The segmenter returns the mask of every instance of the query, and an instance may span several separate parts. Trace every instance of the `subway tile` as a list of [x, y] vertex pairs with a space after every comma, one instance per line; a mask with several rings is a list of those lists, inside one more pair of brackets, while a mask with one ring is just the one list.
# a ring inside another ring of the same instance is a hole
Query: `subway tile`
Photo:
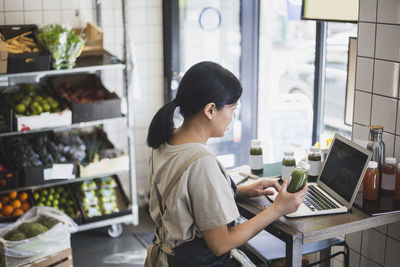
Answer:
[[0, 12], [0, 25], [4, 25], [5, 23], [5, 21], [4, 12]]
[[378, 3], [378, 9], [377, 20], [379, 23], [383, 23], [400, 24], [400, 1], [396, 0], [379, 0]]
[[[388, 225], [388, 230], [387, 235], [400, 242], [400, 222], [396, 222]], [[398, 159], [397, 157], [398, 161], [396, 162], [399, 162], [399, 157]]]
[[384, 234], [388, 233], [387, 232], [387, 225], [385, 225], [378, 227], [372, 229], [374, 229]]
[[[370, 259], [377, 263], [382, 265], [384, 264], [385, 252], [385, 248], [386, 236], [383, 234], [377, 231], [370, 229], [371, 230], [367, 230], [363, 231], [362, 238], [361, 251], [361, 255], [367, 255], [369, 259]], [[363, 260], [361, 259], [361, 266], [371, 266], [369, 265], [364, 265], [362, 262]]]
[[147, 13], [145, 9], [133, 8], [128, 8], [128, 25], [145, 25], [146, 23], [146, 21]]
[[400, 136], [400, 99], [398, 102], [397, 113], [397, 117], [396, 130], [396, 134]]
[[62, 20], [61, 19], [61, 10], [46, 10], [42, 13], [44, 13], [44, 24], [60, 24]]
[[395, 141], [395, 147], [394, 156], [397, 160], [397, 162], [400, 162], [400, 136], [397, 136], [396, 134]]
[[4, 10], [7, 11], [22, 11], [23, 9], [23, 0], [4, 0]]
[[89, 22], [94, 22], [95, 18], [94, 14], [94, 10], [89, 8], [82, 9], [82, 7], [79, 12], [80, 15], [79, 15], [82, 22], [82, 27], [85, 27], [86, 23]]
[[[344, 263], [340, 261], [335, 258], [331, 259], [331, 267], [343, 267], [344, 265]], [[341, 257], [343, 256], [341, 255], [340, 255]]]
[[5, 24], [8, 25], [20, 24], [24, 24], [24, 17], [23, 12], [19, 12], [19, 11], [17, 12], [5, 12]]
[[349, 266], [353, 267], [357, 267], [360, 266], [360, 254], [351, 249], [349, 249]]
[[373, 76], [374, 60], [369, 58], [359, 57], [357, 57], [356, 81], [357, 82], [355, 86], [357, 90], [360, 90], [368, 92], [372, 92]]
[[79, 2], [81, 1], [77, 0], [61, 0], [61, 7], [63, 10], [68, 9], [78, 9], [80, 8], [80, 4]]
[[115, 26], [122, 27], [123, 23], [123, 20], [122, 9], [114, 9], [114, 15], [113, 13], [114, 19], [114, 23], [113, 25]]
[[6, 11], [4, 9], [4, 7], [3, 0], [0, 0], [0, 12]]
[[367, 93], [356, 90], [355, 94], [354, 111], [354, 122], [362, 125], [366, 125], [366, 126], [370, 124], [370, 117], [371, 103], [371, 99], [372, 95], [369, 93]]
[[399, 254], [400, 248], [400, 242], [388, 237], [387, 240], [386, 247], [385, 266], [386, 267], [396, 267], [400, 266], [400, 252]]
[[61, 8], [61, 0], [43, 0], [43, 9], [46, 10], [60, 10]]
[[105, 27], [110, 26], [114, 26], [114, 10], [112, 9], [102, 9], [102, 26]]
[[346, 242], [348, 245], [350, 249], [354, 250], [354, 251], [359, 253], [361, 251], [361, 247], [362, 231], [359, 231], [354, 233], [348, 234], [347, 234], [345, 238]]
[[360, 0], [359, 5], [359, 21], [368, 22], [376, 22], [376, 14], [377, 0]]
[[366, 141], [368, 140], [369, 134], [369, 129], [365, 126], [360, 125], [356, 124], [353, 124], [352, 133], [352, 140], [356, 142], [358, 141], [356, 140]]
[[358, 25], [358, 56], [374, 57], [375, 39], [375, 24], [371, 23], [361, 23], [361, 21]]
[[42, 10], [43, 6], [43, 4], [42, 0], [24, 0], [24, 11], [38, 10]]
[[382, 136], [383, 141], [385, 144], [385, 157], [393, 157], [394, 153], [395, 139], [394, 141], [395, 137], [393, 134], [391, 134], [384, 132]]
[[24, 14], [24, 23], [27, 24], [38, 24], [40, 27], [43, 23], [43, 15], [42, 11], [25, 11]]
[[384, 265], [381, 265], [371, 260], [364, 256], [361, 256], [360, 261], [360, 267], [379, 267]]
[[400, 63], [396, 63], [385, 61], [379, 60], [375, 60], [374, 71], [374, 78], [373, 93], [382, 95], [390, 97], [397, 98], [398, 97], [399, 83], [399, 69]]
[[83, 26], [79, 16], [76, 16], [76, 14], [75, 10], [69, 9], [62, 9], [62, 23], [73, 28], [78, 28]]
[[396, 110], [397, 108], [397, 100], [392, 98], [384, 97], [373, 94], [372, 101], [371, 124], [380, 125], [384, 126], [384, 131], [391, 133], [395, 133]]
[[400, 48], [399, 50], [400, 42], [400, 25], [389, 25], [377, 24], [376, 49], [375, 57], [381, 59], [396, 61], [400, 61]]
[[[79, 1], [80, 3], [80, 9], [95, 9], [95, 6], [94, 1], [90, 0], [81, 0]], [[113, 0], [113, 2], [117, 3], [121, 3], [123, 1], [117, 1]], [[101, 5], [102, 3], [102, 7], [104, 6], [104, 2], [106, 1], [102, 0]]]

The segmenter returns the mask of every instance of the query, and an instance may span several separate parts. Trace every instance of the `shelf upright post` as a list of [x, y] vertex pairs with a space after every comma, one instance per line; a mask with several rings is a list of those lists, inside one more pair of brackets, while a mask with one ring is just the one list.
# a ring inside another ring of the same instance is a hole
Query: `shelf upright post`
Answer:
[[138, 225], [139, 221], [139, 217], [137, 197], [136, 178], [136, 170], [135, 147], [134, 130], [133, 107], [133, 94], [131, 85], [132, 83], [132, 71], [134, 67], [131, 57], [129, 38], [127, 30], [128, 27], [127, 0], [121, 0], [122, 2], [123, 35], [123, 41], [124, 61], [126, 66], [124, 70], [124, 94], [126, 98], [127, 104], [127, 115], [128, 137], [129, 162], [130, 166], [129, 176], [130, 186], [130, 194], [132, 205], [132, 214], [134, 219], [133, 224]]

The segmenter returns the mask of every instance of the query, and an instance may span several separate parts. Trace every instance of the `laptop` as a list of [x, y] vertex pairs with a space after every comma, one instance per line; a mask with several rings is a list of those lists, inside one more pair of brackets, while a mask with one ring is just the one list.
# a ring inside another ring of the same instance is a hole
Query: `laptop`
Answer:
[[[299, 217], [343, 213], [347, 212], [352, 206], [357, 194], [372, 154], [370, 151], [358, 145], [344, 137], [336, 134], [333, 140], [320, 174], [316, 183], [308, 183], [308, 190], [307, 195], [304, 201], [299, 207], [297, 211], [286, 215], [286, 217]], [[273, 202], [278, 194], [276, 191], [273, 195], [268, 196]]]

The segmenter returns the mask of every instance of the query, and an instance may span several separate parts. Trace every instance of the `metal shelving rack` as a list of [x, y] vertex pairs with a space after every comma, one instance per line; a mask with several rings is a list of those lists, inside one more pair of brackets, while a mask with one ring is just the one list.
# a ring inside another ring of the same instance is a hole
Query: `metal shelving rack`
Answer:
[[[78, 123], [66, 126], [58, 127], [44, 128], [20, 132], [15, 132], [1, 133], [0, 138], [5, 136], [18, 135], [47, 131], [51, 130], [56, 131], [60, 131], [90, 126], [103, 125], [112, 122], [125, 122], [127, 126], [128, 149], [129, 159], [130, 207], [132, 213], [89, 223], [85, 223], [78, 226], [78, 232], [101, 227], [110, 226], [108, 232], [111, 237], [116, 237], [120, 235], [122, 231], [121, 223], [137, 225], [139, 223], [136, 190], [136, 176], [135, 163], [134, 140], [134, 128], [132, 102], [132, 97], [130, 87], [131, 81], [130, 74], [134, 65], [130, 60], [129, 48], [129, 43], [126, 29], [127, 25], [126, 14], [126, 0], [121, 0], [123, 12], [124, 50], [124, 62], [118, 59], [106, 51], [100, 56], [96, 56], [77, 58], [76, 67], [72, 69], [54, 70], [7, 74], [0, 74], [0, 83], [10, 85], [14, 84], [14, 80], [28, 77], [36, 81], [45, 76], [60, 75], [75, 73], [96, 73], [101, 74], [100, 71], [113, 70], [119, 70], [123, 71], [124, 81], [124, 90], [123, 95], [126, 99], [127, 103], [127, 115], [119, 117], [101, 120]], [[92, 177], [86, 177], [67, 180], [63, 180], [52, 183], [48, 183], [41, 185], [16, 188], [18, 190], [29, 190], [58, 185], [73, 183], [99, 177], [99, 175]], [[100, 14], [101, 6], [101, 1], [96, 1], [96, 14]], [[125, 172], [114, 172], [112, 173], [104, 173], [104, 176], [120, 174]], [[0, 190], [0, 194], [9, 192], [16, 189]], [[100, 15], [97, 16], [97, 24], [101, 25]]]

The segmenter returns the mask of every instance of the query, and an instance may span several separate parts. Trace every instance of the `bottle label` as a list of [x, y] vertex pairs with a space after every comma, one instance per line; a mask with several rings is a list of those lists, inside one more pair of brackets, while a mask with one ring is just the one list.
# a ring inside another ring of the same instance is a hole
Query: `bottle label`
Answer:
[[310, 163], [310, 168], [308, 172], [309, 176], [319, 176], [321, 171], [322, 163], [321, 161], [308, 161], [309, 165]]
[[284, 179], [291, 178], [291, 174], [292, 172], [295, 168], [295, 166], [284, 166], [283, 164], [282, 169], [282, 179]]
[[251, 170], [258, 170], [263, 169], [263, 156], [261, 155], [250, 155], [250, 166]]
[[395, 175], [393, 174], [388, 174], [382, 173], [382, 189], [387, 190], [395, 190]]

